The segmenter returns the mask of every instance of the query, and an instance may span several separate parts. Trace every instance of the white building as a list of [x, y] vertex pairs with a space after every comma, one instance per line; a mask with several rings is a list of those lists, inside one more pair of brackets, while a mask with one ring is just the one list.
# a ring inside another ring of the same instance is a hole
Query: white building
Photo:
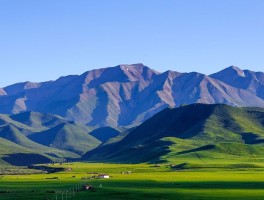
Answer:
[[99, 173], [98, 178], [110, 178], [109, 174], [100, 174]]

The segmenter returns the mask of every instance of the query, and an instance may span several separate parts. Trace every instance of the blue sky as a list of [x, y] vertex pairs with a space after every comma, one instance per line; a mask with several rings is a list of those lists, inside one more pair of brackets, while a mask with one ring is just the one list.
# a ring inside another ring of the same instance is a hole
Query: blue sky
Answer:
[[53, 80], [63, 75], [74, 74], [79, 74], [94, 68], [113, 66], [120, 64], [142, 63], [159, 71], [173, 70], [183, 72], [197, 71], [208, 74], [215, 72], [231, 65], [235, 65], [241, 68], [257, 71], [264, 71], [264, 1], [249, 0], [124, 0], [15, 0], [0, 0], [0, 87], [25, 80], [38, 81]]

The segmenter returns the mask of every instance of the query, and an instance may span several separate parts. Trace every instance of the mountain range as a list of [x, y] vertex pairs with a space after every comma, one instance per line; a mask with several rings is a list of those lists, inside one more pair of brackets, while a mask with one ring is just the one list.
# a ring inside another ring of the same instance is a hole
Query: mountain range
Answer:
[[245, 70], [232, 66], [208, 76], [197, 72], [183, 73], [168, 71], [160, 73], [142, 64], [133, 64], [92, 70], [80, 75], [72, 75], [60, 78], [54, 81], [38, 83], [27, 82], [14, 84], [0, 89], [0, 133], [0, 164], [27, 165], [47, 162], [64, 159], [77, 159], [93, 161], [134, 162], [165, 161], [182, 158], [204, 158], [217, 159], [223, 157], [234, 159], [244, 156], [259, 159], [263, 157], [264, 127], [264, 73]]
[[142, 64], [134, 64], [130, 65], [120, 65], [113, 67], [92, 70], [79, 75], [72, 75], [60, 78], [54, 81], [38, 83], [27, 82], [14, 84], [0, 89], [0, 113], [9, 114], [16, 114], [27, 111], [33, 111], [43, 113], [52, 113], [84, 125], [102, 127], [107, 126], [116, 127], [121, 126], [132, 127], [140, 124], [158, 112], [168, 107], [177, 107], [181, 105], [197, 103], [213, 104], [218, 103], [241, 107], [264, 107], [264, 73], [245, 70], [232, 66], [214, 74], [208, 76], [197, 72], [183, 73], [168, 71], [161, 73], [154, 70]]

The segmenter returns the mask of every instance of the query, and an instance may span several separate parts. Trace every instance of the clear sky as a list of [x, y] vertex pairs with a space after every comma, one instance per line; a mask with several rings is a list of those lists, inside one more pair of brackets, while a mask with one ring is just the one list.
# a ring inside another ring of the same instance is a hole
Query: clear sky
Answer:
[[243, 69], [248, 69], [256, 71], [264, 71], [264, 0], [143, 0], [0, 0], [0, 88], [12, 83], [24, 81], [38, 81], [53, 80], [63, 75], [74, 74], [80, 74], [91, 69], [103, 67], [114, 66], [121, 64], [142, 63], [158, 71], [165, 71], [169, 69], [182, 72], [197, 71], [208, 74], [215, 72], [231, 65], [236, 65]]

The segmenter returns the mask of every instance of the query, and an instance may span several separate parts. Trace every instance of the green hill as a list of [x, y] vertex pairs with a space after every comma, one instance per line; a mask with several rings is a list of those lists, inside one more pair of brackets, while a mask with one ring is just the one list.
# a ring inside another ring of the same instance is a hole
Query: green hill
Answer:
[[95, 128], [81, 125], [72, 121], [69, 121], [61, 117], [56, 115], [33, 112], [18, 113], [20, 114], [9, 115], [0, 114], [0, 144], [1, 148], [0, 157], [0, 165], [7, 163], [7, 164], [18, 165], [33, 164], [46, 162], [51, 160], [74, 159], [79, 157], [86, 152], [98, 146], [101, 142], [89, 134]]
[[0, 127], [0, 143], [1, 149], [0, 147], [1, 154], [0, 152], [0, 157], [8, 163], [16, 165], [23, 165], [23, 163], [33, 164], [46, 162], [52, 160], [60, 158], [76, 158], [79, 156], [72, 152], [49, 147], [42, 145], [31, 140], [21, 133], [17, 128], [12, 125], [4, 125]]
[[211, 105], [205, 104], [193, 104], [172, 109], [167, 108], [154, 116], [130, 132], [125, 138], [118, 142], [107, 145], [101, 146], [85, 154], [82, 158], [86, 160], [99, 161], [132, 162], [173, 161], [173, 160], [189, 158], [194, 159], [242, 159], [259, 159], [263, 157], [264, 153], [264, 109], [258, 108], [237, 108], [220, 104]]
[[12, 125], [2, 125], [4, 126], [0, 126], [0, 137], [8, 140], [24, 147], [35, 149], [38, 149], [43, 148], [43, 145], [41, 145], [32, 141], [29, 139], [14, 126]]
[[73, 125], [65, 123], [62, 123], [52, 128], [42, 132], [37, 132], [29, 136], [30, 139], [40, 144], [42, 144], [46, 146], [54, 147], [60, 149], [71, 151], [81, 155], [90, 150], [98, 146], [101, 142], [83, 130], [83, 129]]
[[10, 116], [11, 119], [15, 121], [36, 129], [44, 129], [48, 127], [53, 127], [63, 122], [67, 122], [67, 120], [57, 115], [51, 114], [47, 114], [29, 111], [28, 112], [24, 112]]

